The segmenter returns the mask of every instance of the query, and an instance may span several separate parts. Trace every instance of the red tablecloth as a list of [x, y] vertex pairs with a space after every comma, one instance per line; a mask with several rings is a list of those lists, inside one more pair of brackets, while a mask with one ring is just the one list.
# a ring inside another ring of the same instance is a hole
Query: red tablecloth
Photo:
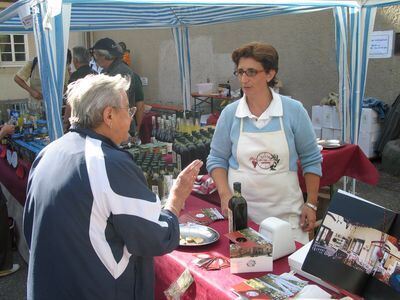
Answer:
[[17, 177], [16, 171], [13, 167], [9, 165], [6, 159], [0, 158], [0, 181], [15, 198], [22, 206], [24, 206], [26, 198], [27, 181], [30, 168], [30, 164], [21, 160], [18, 166], [23, 168], [24, 175], [22, 179]]
[[[368, 159], [357, 145], [349, 144], [337, 149], [325, 150], [322, 151], [323, 158], [322, 169], [323, 175], [320, 182], [320, 187], [331, 185], [337, 182], [343, 176], [348, 176], [368, 184], [376, 185], [379, 179], [379, 174], [376, 168]], [[21, 204], [24, 205], [26, 196], [27, 175], [31, 164], [21, 161], [26, 174], [23, 180], [17, 177], [14, 169], [9, 165], [5, 159], [0, 159], [0, 181]], [[213, 195], [202, 196], [212, 203], [219, 204], [219, 199], [218, 194], [216, 191]], [[305, 191], [305, 185], [301, 167], [298, 171], [300, 185], [303, 191]], [[150, 128], [151, 126], [151, 113], [147, 119], [150, 120]]]
[[[156, 299], [165, 299], [163, 291], [167, 289], [171, 283], [177, 279], [187, 266], [194, 278], [194, 282], [181, 299], [211, 299], [215, 300], [226, 299], [233, 299], [238, 298], [229, 290], [232, 286], [241, 282], [247, 279], [258, 277], [266, 274], [266, 272], [258, 273], [230, 274], [230, 268], [214, 271], [208, 271], [195, 266], [191, 261], [196, 258], [192, 254], [201, 253], [209, 253], [229, 258], [229, 240], [223, 235], [229, 231], [227, 219], [213, 223], [209, 226], [215, 229], [221, 234], [220, 238], [216, 243], [209, 245], [197, 247], [181, 247], [169, 254], [155, 258], [156, 287], [155, 290]], [[186, 203], [186, 208], [181, 212], [207, 207], [216, 207], [205, 201], [194, 196], [190, 196]], [[274, 262], [273, 267], [273, 273], [280, 274], [289, 271], [288, 260], [284, 257]], [[258, 227], [254, 222], [249, 225], [258, 231]]]
[[[320, 182], [320, 187], [331, 185], [337, 182], [342, 176], [348, 176], [368, 184], [375, 185], [378, 183], [379, 177], [379, 173], [375, 167], [364, 154], [358, 145], [351, 144], [347, 144], [344, 146], [336, 149], [322, 150], [323, 159], [322, 166], [322, 176]], [[306, 191], [304, 179], [302, 175], [302, 169], [299, 167], [298, 173], [300, 185], [303, 191]]]

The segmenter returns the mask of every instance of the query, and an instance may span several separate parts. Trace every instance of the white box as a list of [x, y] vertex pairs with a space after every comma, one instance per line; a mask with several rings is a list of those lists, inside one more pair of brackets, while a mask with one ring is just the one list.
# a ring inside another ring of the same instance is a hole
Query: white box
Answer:
[[384, 124], [380, 123], [367, 123], [363, 122], [365, 123], [360, 123], [360, 133], [365, 133], [369, 134], [371, 133], [380, 132], [383, 126], [382, 125]]
[[200, 83], [196, 84], [198, 91], [199, 94], [208, 94], [212, 93], [213, 89], [214, 83]]
[[364, 132], [360, 132], [358, 143], [359, 146], [364, 153], [368, 158], [371, 158], [376, 156], [375, 149], [376, 151], [378, 141], [380, 136], [380, 132], [378, 131], [379, 132], [368, 133]]
[[242, 230], [233, 232], [226, 235], [233, 243], [230, 246], [230, 267], [231, 273], [263, 272], [268, 272], [273, 270], [273, 248], [272, 241], [267, 239], [252, 228], [246, 228]]
[[337, 107], [333, 107], [332, 116], [332, 125], [334, 129], [341, 129], [341, 127], [342, 127], [340, 122], [339, 113], [337, 109], [335, 108]]
[[377, 112], [370, 108], [363, 108], [362, 110], [360, 122], [360, 132], [367, 132], [365, 133], [375, 132], [380, 130], [382, 126], [382, 124], [378, 122], [378, 116]]
[[319, 128], [323, 127], [322, 126], [322, 106], [320, 105], [315, 105], [317, 106], [312, 106], [312, 115], [311, 117], [313, 126]]
[[322, 127], [329, 128], [333, 128], [333, 120], [332, 122], [333, 114], [333, 106], [322, 105]]
[[325, 105], [323, 106], [322, 107], [322, 127], [329, 128], [339, 129], [341, 128], [339, 119], [339, 115], [337, 110], [335, 106], [331, 106]]
[[292, 254], [288, 257], [288, 263], [291, 270], [300, 275], [322, 286], [323, 286], [336, 293], [339, 293], [339, 290], [326, 282], [315, 276], [302, 270], [302, 266], [307, 255], [310, 249], [312, 242], [311, 240], [310, 242], [305, 245], [301, 248]]
[[377, 142], [373, 142], [375, 143], [364, 145], [359, 145], [361, 149], [367, 158], [373, 158], [377, 156], [377, 153], [376, 155], [375, 150], [377, 146]]
[[362, 108], [361, 119], [363, 119], [365, 121], [372, 123], [377, 123], [378, 121], [378, 113], [374, 110], [371, 108]]
[[333, 139], [334, 131], [334, 129], [332, 128], [324, 128], [323, 126], [321, 133], [321, 138], [325, 140], [332, 139]]
[[333, 129], [333, 139], [341, 141], [342, 139], [342, 130], [340, 129]]
[[321, 138], [322, 136], [322, 128], [320, 127], [314, 127], [316, 126], [313, 127], [316, 137], [317, 138]]

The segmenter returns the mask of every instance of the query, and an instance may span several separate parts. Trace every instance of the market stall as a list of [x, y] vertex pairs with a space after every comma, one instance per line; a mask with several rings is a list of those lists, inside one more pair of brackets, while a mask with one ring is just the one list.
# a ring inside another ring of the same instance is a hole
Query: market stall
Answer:
[[[184, 109], [190, 109], [191, 97], [189, 34], [189, 26], [194, 26], [263, 18], [274, 15], [309, 12], [324, 9], [333, 9], [335, 17], [336, 46], [339, 77], [339, 90], [342, 115], [343, 140], [353, 143], [358, 143], [359, 122], [368, 64], [368, 37], [373, 27], [377, 7], [399, 4], [399, 0], [340, 1], [318, 0], [305, 0], [300, 2], [272, 0], [268, 1], [230, 1], [222, 0], [209, 2], [189, 1], [120, 1], [106, 0], [93, 2], [84, 0], [48, 1], [39, 2], [26, 0], [21, 0], [0, 13], [0, 32], [20, 32], [33, 31], [29, 24], [33, 25], [40, 70], [46, 79], [43, 83], [44, 97], [48, 103], [47, 111], [50, 139], [54, 140], [62, 135], [62, 129], [60, 116], [66, 52], [69, 31], [114, 30], [132, 28], [171, 28], [175, 39], [180, 75]], [[18, 14], [22, 17], [23, 22], [19, 19]]]

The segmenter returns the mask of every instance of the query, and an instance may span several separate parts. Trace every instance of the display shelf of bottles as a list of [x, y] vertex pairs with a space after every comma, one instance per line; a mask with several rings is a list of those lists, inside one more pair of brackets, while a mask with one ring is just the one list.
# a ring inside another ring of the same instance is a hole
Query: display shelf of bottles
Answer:
[[156, 144], [158, 142], [166, 142], [167, 152], [172, 154], [172, 161], [177, 164], [178, 170], [182, 170], [195, 159], [199, 159], [203, 161], [203, 166], [199, 174], [206, 174], [206, 160], [210, 150], [210, 144], [214, 131], [214, 127], [202, 128], [201, 129], [199, 120], [201, 116], [196, 112], [186, 112], [179, 117], [175, 114], [168, 116], [164, 115], [158, 117], [152, 116], [152, 127], [151, 138], [152, 144]]

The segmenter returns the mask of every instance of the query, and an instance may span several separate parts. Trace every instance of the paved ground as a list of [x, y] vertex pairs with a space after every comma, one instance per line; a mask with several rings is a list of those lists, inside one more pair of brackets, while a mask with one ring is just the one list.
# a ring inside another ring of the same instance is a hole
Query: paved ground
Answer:
[[[400, 211], [400, 201], [399, 197], [400, 191], [400, 178], [391, 176], [383, 171], [379, 162], [375, 162], [376, 167], [380, 172], [380, 179], [377, 186], [371, 186], [357, 182], [356, 193], [357, 195], [371, 201], [395, 211]], [[17, 272], [6, 277], [0, 278], [0, 300], [21, 300], [26, 299], [26, 288], [27, 266], [16, 251], [14, 254], [15, 261], [21, 265], [21, 269]], [[342, 188], [342, 183], [337, 183], [334, 188]]]

